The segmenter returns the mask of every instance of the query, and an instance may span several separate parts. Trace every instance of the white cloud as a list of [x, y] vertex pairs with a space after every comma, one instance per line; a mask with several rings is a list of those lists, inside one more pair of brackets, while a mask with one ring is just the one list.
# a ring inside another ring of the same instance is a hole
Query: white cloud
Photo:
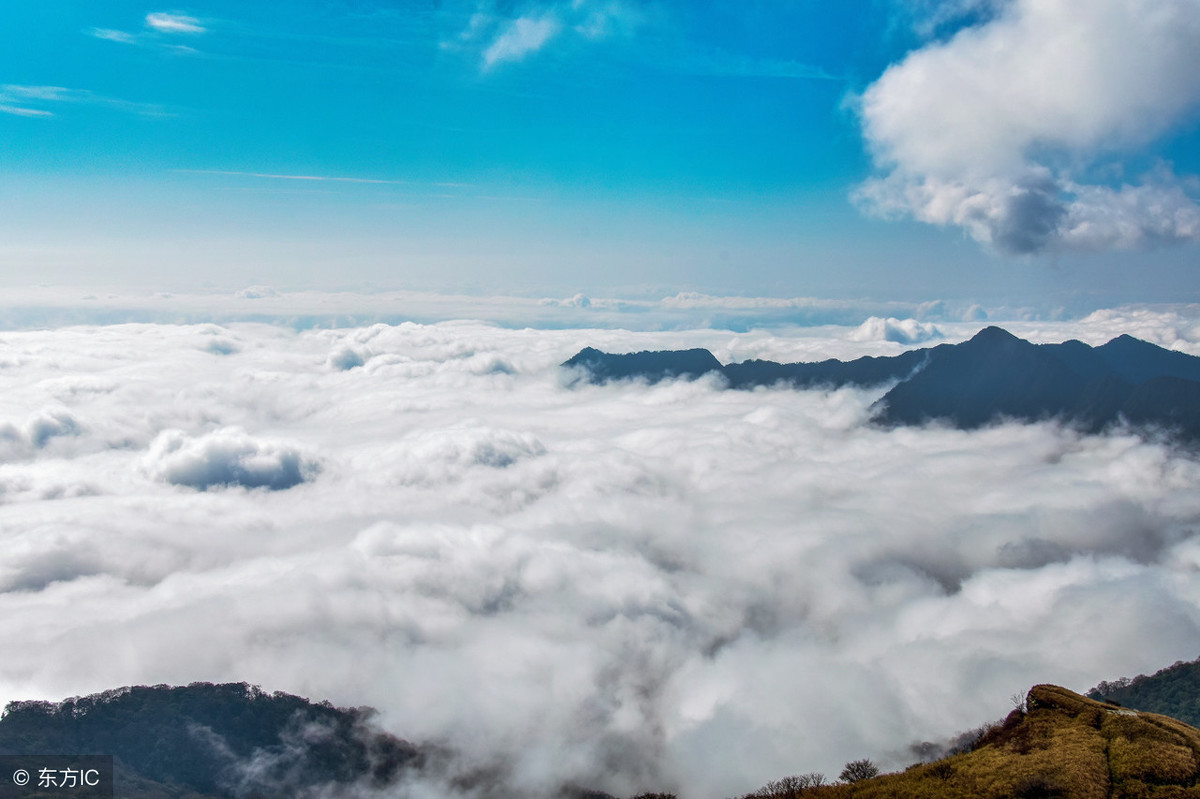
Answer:
[[1163, 242], [1200, 240], [1200, 208], [1167, 166], [1138, 185], [1089, 182], [1080, 177], [1109, 158], [1135, 153], [1190, 118], [1200, 103], [1200, 6], [1191, 0], [1099, 0], [1082, 5], [1064, 0], [1013, 0], [986, 23], [963, 29], [947, 41], [929, 44], [888, 69], [860, 98], [864, 133], [882, 175], [867, 182], [856, 195], [862, 206], [885, 215], [908, 214], [926, 223], [959, 225], [977, 240], [1003, 252], [1026, 253], [1049, 249], [1084, 250], [1134, 247]]
[[77, 435], [80, 431], [78, 424], [69, 412], [61, 411], [42, 412], [31, 419], [26, 426], [26, 436], [31, 445], [38, 449], [44, 448], [50, 440], [57, 437]]
[[596, 42], [630, 34], [642, 23], [642, 15], [634, 5], [616, 0], [543, 0], [524, 4], [515, 16], [498, 12], [494, 3], [480, 0], [466, 27], [451, 39], [441, 42], [442, 49], [464, 51], [479, 55], [482, 69], [487, 71], [507, 62], [517, 62], [541, 51], [554, 40]]
[[940, 337], [941, 333], [936, 326], [929, 323], [921, 323], [914, 319], [901, 320], [892, 318], [869, 317], [850, 337], [857, 341], [867, 341], [884, 340], [904, 344], [914, 344]]
[[275, 298], [279, 297], [279, 292], [271, 286], [261, 285], [255, 285], [237, 291], [234, 295], [237, 298], [254, 300], [266, 298]]
[[900, 17], [919, 34], [926, 37], [932, 37], [942, 32], [947, 28], [981, 18], [987, 19], [998, 13], [1010, 0], [898, 0], [895, 4]]
[[42, 108], [34, 108], [29, 106], [60, 103], [65, 104], [81, 104], [103, 106], [147, 116], [165, 116], [169, 113], [161, 106], [155, 104], [135, 102], [98, 94], [88, 90], [74, 89], [56, 86], [18, 85], [0, 85], [0, 111], [23, 116], [50, 117], [56, 115], [52, 111]]
[[7, 97], [28, 100], [39, 100], [58, 101], [71, 99], [74, 93], [69, 89], [56, 86], [29, 86], [8, 84], [0, 87], [0, 93]]
[[88, 35], [107, 41], [164, 51], [174, 54], [193, 54], [197, 52], [194, 48], [176, 43], [178, 35], [191, 36], [207, 33], [208, 29], [199, 19], [184, 14], [161, 12], [153, 12], [146, 15], [141, 31], [133, 32], [104, 28], [91, 28], [86, 31]]
[[53, 117], [54, 113], [48, 109], [31, 107], [32, 104], [61, 100], [68, 90], [59, 87], [47, 86], [25, 86], [12, 84], [0, 86], [0, 112], [18, 116], [38, 118]]
[[[833, 775], [847, 759], [866, 756], [900, 767], [891, 753], [1003, 714], [1009, 694], [1045, 680], [1079, 688], [1187, 658], [1200, 630], [1200, 463], [1188, 454], [1129, 436], [1087, 437], [1049, 425], [1004, 425], [981, 431], [874, 429], [864, 422], [877, 392], [727, 391], [714, 381], [563, 387], [556, 366], [586, 344], [618, 351], [706, 346], [724, 360], [842, 358], [898, 352], [895, 341], [862, 340], [858, 324], [737, 333], [727, 330], [507, 329], [477, 322], [294, 329], [257, 324], [131, 324], [0, 332], [0, 414], [21, 442], [23, 456], [0, 463], [0, 699], [56, 698], [133, 683], [244, 680], [342, 704], [377, 706], [391, 732], [452, 746], [464, 767], [498, 776], [495, 795], [535, 795], [569, 781], [622, 795], [669, 789], [697, 799], [738, 795], [785, 774], [816, 769]], [[1040, 342], [1076, 337], [1096, 344], [1125, 331], [1200, 353], [1200, 312], [1193, 307], [1102, 311], [1078, 322], [1026, 321], [1010, 327]], [[320, 457], [320, 474], [287, 490], [243, 490], [242, 485], [284, 486]], [[938, 322], [948, 342], [974, 334], [980, 323]], [[360, 368], [330, 369], [330, 354], [369, 353]], [[452, 765], [424, 795], [457, 796]], [[692, 296], [679, 301], [705, 310], [751, 302]], [[896, 316], [892, 328], [917, 334], [928, 323]]]
[[506, 469], [524, 460], [546, 454], [545, 446], [533, 435], [513, 431], [466, 427], [454, 427], [440, 430], [419, 431], [405, 438], [397, 445], [389, 458], [396, 481], [409, 485], [458, 482], [466, 478], [471, 470], [481, 467], [489, 469]]
[[[868, 317], [960, 318], [969, 305], [831, 300], [807, 297], [725, 297], [685, 292], [656, 300], [603, 297], [540, 298], [441, 294], [406, 291], [382, 291], [366, 294], [347, 292], [285, 292], [266, 286], [253, 286], [230, 293], [157, 295], [33, 287], [9, 289], [0, 300], [0, 327], [48, 327], [70, 322], [156, 321], [169, 323], [265, 320], [302, 327], [410, 321], [425, 322], [448, 318], [478, 319], [509, 327], [598, 327], [651, 330], [720, 327], [739, 329], [858, 324]], [[998, 319], [1037, 315], [1033, 310], [989, 309]]]
[[561, 299], [553, 298], [543, 298], [538, 302], [542, 307], [561, 308], [587, 309], [591, 307], [592, 301], [588, 296], [582, 293], [576, 293], [575, 295]]
[[50, 117], [54, 116], [53, 112], [42, 109], [36, 109], [4, 103], [0, 103], [0, 112], [18, 116], [31, 117]]
[[341, 371], [345, 371], [365, 365], [366, 360], [362, 354], [353, 348], [347, 347], [342, 347], [330, 354], [328, 361], [330, 368]]
[[126, 32], [112, 29], [93, 28], [88, 31], [93, 37], [109, 41], [127, 44], [137, 44], [138, 40], [137, 36]]
[[145, 467], [152, 476], [169, 483], [202, 490], [235, 486], [279, 490], [291, 488], [313, 477], [319, 468], [316, 460], [291, 443], [255, 439], [238, 428], [226, 428], [197, 437], [191, 437], [178, 430], [163, 431], [152, 443], [145, 459]]
[[54, 438], [77, 436], [81, 431], [80, 425], [70, 412], [61, 408], [47, 408], [30, 416], [20, 425], [7, 421], [0, 422], [0, 462], [28, 457], [50, 445]]
[[197, 34], [206, 32], [205, 28], [201, 25], [199, 20], [193, 17], [181, 14], [160, 12], [148, 13], [144, 21], [147, 27], [160, 32], [172, 34]]
[[507, 61], [519, 61], [529, 54], [537, 51], [561, 30], [561, 25], [557, 19], [548, 15], [535, 18], [520, 17], [507, 23], [496, 38], [483, 53], [483, 62], [486, 69]]

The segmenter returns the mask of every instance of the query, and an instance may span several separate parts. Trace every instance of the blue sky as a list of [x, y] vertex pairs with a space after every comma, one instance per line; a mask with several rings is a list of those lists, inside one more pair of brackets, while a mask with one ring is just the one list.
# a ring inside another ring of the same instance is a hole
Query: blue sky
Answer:
[[[1063, 0], [864, 0], [842, 3], [445, 0], [441, 2], [192, 3], [179, 7], [127, 2], [9, 2], [0, 7], [0, 275], [3, 284], [134, 285], [173, 290], [269, 283], [288, 288], [406, 288], [517, 293], [651, 294], [676, 291], [917, 299], [949, 296], [991, 302], [1045, 299], [1081, 307], [1127, 301], [1200, 300], [1195, 174], [1200, 171], [1196, 113], [1196, 2], [1163, 0], [1177, 18], [1130, 25], [1138, 0], [1104, 0], [1068, 20]], [[1111, 88], [1126, 74], [1165, 89]], [[1089, 42], [1106, 38], [1103, 64]]]

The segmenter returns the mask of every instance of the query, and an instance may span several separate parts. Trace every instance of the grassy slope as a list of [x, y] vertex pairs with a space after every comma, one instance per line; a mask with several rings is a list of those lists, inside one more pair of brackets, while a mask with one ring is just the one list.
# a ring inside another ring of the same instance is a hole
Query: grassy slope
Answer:
[[1090, 699], [1056, 686], [1034, 686], [1027, 698], [1027, 712], [1014, 711], [1003, 725], [988, 732], [973, 751], [858, 783], [832, 785], [792, 794], [823, 799], [928, 799], [951, 798], [992, 799], [1060, 797], [1066, 799], [1200, 799], [1200, 731], [1175, 719], [1150, 713], [1141, 713]]

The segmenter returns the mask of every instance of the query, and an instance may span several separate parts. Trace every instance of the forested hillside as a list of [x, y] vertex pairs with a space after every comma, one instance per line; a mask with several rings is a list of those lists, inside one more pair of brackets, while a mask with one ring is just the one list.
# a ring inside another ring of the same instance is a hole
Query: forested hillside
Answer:
[[1153, 674], [1102, 682], [1088, 693], [1089, 697], [1109, 702], [1115, 702], [1130, 708], [1172, 716], [1195, 726], [1200, 726], [1200, 659], [1189, 662], [1178, 662]]
[[127, 796], [234, 796], [291, 797], [304, 788], [333, 784], [363, 783], [374, 786], [390, 784], [405, 768], [417, 765], [422, 758], [417, 748], [370, 725], [371, 710], [343, 709], [280, 692], [268, 693], [244, 683], [228, 684], [195, 683], [186, 687], [146, 686], [119, 689], [58, 702], [30, 701], [9, 703], [0, 719], [0, 754], [78, 753], [113, 754], [117, 763], [118, 793]]

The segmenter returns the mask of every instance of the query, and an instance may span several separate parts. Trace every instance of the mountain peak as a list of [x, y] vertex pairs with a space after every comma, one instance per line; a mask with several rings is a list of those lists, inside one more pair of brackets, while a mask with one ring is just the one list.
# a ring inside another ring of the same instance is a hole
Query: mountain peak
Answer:
[[983, 344], [994, 345], [1018, 343], [1028, 343], [1001, 327], [992, 325], [982, 329], [968, 341], [972, 344]]
[[653, 382], [671, 378], [695, 378], [708, 373], [722, 371], [722, 364], [709, 350], [700, 348], [674, 351], [644, 351], [632, 353], [612, 354], [586, 347], [562, 365], [568, 367], [583, 367], [589, 375], [591, 382], [600, 383], [615, 379], [644, 379]]
[[1016, 339], [1019, 338], [1000, 326], [994, 325], [990, 325], [981, 329], [972, 339], [989, 338]]

